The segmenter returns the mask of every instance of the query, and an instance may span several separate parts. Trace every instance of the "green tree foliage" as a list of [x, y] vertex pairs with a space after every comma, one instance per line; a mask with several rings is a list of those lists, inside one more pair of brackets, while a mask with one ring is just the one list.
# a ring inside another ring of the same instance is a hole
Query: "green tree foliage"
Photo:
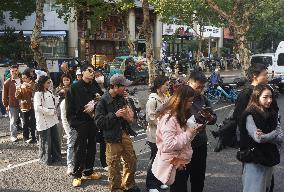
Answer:
[[3, 57], [9, 58], [15, 60], [17, 56], [17, 55], [20, 51], [19, 42], [18, 43], [19, 37], [19, 35], [15, 33], [14, 34], [15, 30], [14, 29], [9, 27], [5, 27], [4, 34], [4, 35], [0, 37], [0, 55]]
[[[190, 26], [195, 32], [196, 36], [196, 41], [197, 55], [196, 59], [199, 61], [203, 43], [203, 34], [202, 30], [204, 26], [209, 25], [219, 26], [225, 22], [221, 17], [217, 14], [202, 0], [174, 0], [176, 1], [168, 0], [151, 0], [151, 2], [154, 6], [156, 12], [162, 16], [162, 21], [165, 23], [172, 24], [172, 23]], [[198, 30], [196, 25], [194, 25], [198, 23], [200, 28]]]
[[5, 15], [4, 14], [5, 12], [9, 12], [9, 19], [11, 20], [15, 19], [19, 22], [20, 22], [24, 21], [26, 16], [30, 16], [35, 10], [36, 4], [36, 0], [2, 0], [0, 4], [0, 24], [4, 24]]
[[[250, 32], [249, 30], [248, 39], [252, 42], [253, 42], [257, 44], [257, 48], [256, 46], [258, 52], [273, 51], [277, 48], [277, 46], [282, 39], [283, 42], [284, 38], [284, 4], [284, 0], [280, 0], [276, 1], [272, 1], [271, 3], [267, 3], [265, 7], [260, 11], [259, 11], [252, 15], [251, 19], [252, 21], [252, 26]], [[270, 50], [273, 48], [274, 50]]]
[[[92, 29], [96, 30], [101, 22], [107, 19], [109, 16], [126, 11], [135, 6], [133, 0], [112, 0], [108, 1], [102, 0], [56, 0], [56, 3], [62, 5], [61, 9], [58, 9], [57, 12], [58, 13], [60, 18], [64, 18], [65, 22], [69, 21], [67, 20], [73, 21], [76, 19], [83, 19], [87, 17], [91, 20], [92, 24]], [[72, 14], [72, 9], [75, 10], [75, 14]]]
[[162, 20], [163, 22], [171, 24], [171, 23], [189, 25], [189, 26], [193, 26], [194, 22], [196, 22], [202, 25], [202, 24], [211, 25], [219, 25], [221, 20], [221, 18], [214, 12], [208, 6], [203, 0], [174, 0], [176, 1], [168, 0], [151, 0], [150, 2], [154, 5], [155, 9], [156, 12], [162, 16]]

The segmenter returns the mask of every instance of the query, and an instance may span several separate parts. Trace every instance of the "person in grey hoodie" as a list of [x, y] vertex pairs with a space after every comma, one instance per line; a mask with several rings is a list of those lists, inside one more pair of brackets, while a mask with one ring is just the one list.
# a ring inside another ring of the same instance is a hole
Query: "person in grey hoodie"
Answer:
[[166, 95], [167, 92], [169, 87], [169, 82], [167, 77], [163, 76], [159, 76], [154, 80], [154, 84], [151, 90], [151, 93], [146, 104], [146, 119], [148, 123], [147, 130], [146, 130], [148, 146], [149, 144], [151, 152], [150, 159], [150, 161], [147, 172], [146, 183], [146, 187], [149, 192], [159, 192], [160, 187], [161, 188], [163, 189], [168, 186], [164, 186], [158, 179], [156, 179], [151, 170], [153, 162], [155, 158], [157, 153], [156, 136], [157, 125], [156, 116], [156, 112], [158, 108], [162, 106], [165, 102], [167, 102], [169, 98]]

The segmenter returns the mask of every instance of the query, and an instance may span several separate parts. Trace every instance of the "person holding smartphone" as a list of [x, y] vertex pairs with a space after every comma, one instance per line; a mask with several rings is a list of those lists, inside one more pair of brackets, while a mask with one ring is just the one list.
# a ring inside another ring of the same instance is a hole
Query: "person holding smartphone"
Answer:
[[[130, 125], [134, 119], [134, 114], [132, 110], [128, 104], [125, 98], [125, 87], [130, 85], [132, 82], [126, 79], [123, 75], [119, 74], [114, 74], [110, 79], [110, 89], [104, 93], [97, 105], [95, 113], [95, 120], [96, 124], [103, 132], [103, 136], [106, 143], [106, 159], [108, 167], [108, 178], [110, 191], [140, 192], [140, 190], [137, 186], [135, 182], [135, 176], [137, 161], [137, 159], [130, 136], [136, 136], [137, 134], [132, 130]], [[123, 166], [121, 169], [121, 162]]]
[[[158, 150], [156, 156], [152, 165], [152, 172], [156, 178], [160, 180], [163, 184], [171, 185], [171, 189], [176, 188], [175, 183], [179, 177], [174, 176], [180, 171], [181, 171], [190, 163], [193, 151], [192, 150], [191, 143], [194, 138], [198, 133], [204, 129], [204, 125], [193, 122], [193, 123], [190, 122], [192, 118], [189, 118], [190, 114], [186, 112], [192, 107], [194, 96], [194, 90], [190, 86], [186, 85], [181, 85], [167, 103], [160, 110], [157, 114], [157, 120], [156, 143]], [[160, 190], [151, 190], [157, 192]]]
[[74, 149], [74, 156], [73, 179], [72, 183], [73, 187], [80, 187], [83, 180], [91, 179], [92, 180], [97, 180], [101, 178], [101, 174], [93, 170], [94, 166], [96, 151], [96, 136], [98, 131], [98, 127], [94, 123], [93, 115], [96, 101], [95, 100], [97, 94], [102, 94], [100, 87], [94, 79], [95, 68], [91, 65], [86, 64], [80, 67], [83, 75], [81, 80], [71, 86], [67, 92], [65, 100], [66, 108], [66, 114], [67, 120], [70, 126], [76, 130], [77, 136], [75, 140]]
[[[195, 137], [192, 142], [192, 146], [193, 152], [191, 162], [187, 164], [185, 169], [177, 172], [175, 183], [171, 187], [171, 192], [187, 192], [187, 182], [190, 175], [191, 191], [196, 192], [202, 192], [204, 187], [205, 173], [206, 169], [207, 147], [207, 142], [208, 140], [205, 129], [202, 129]], [[194, 89], [195, 93], [192, 105], [188, 111], [189, 115], [194, 115], [197, 123], [202, 124], [207, 124], [211, 125], [216, 123], [217, 119], [217, 115], [213, 111], [212, 109], [208, 111], [211, 115], [207, 117], [202, 114], [205, 108], [211, 107], [210, 103], [202, 93], [204, 88], [207, 81], [206, 76], [202, 72], [198, 71], [192, 71], [188, 81], [188, 85]]]

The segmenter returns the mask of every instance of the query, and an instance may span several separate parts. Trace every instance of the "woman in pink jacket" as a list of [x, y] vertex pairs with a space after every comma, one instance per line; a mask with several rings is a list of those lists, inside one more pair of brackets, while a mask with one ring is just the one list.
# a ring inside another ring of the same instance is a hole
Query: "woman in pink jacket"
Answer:
[[152, 166], [152, 171], [156, 178], [160, 180], [163, 184], [172, 185], [175, 179], [176, 170], [181, 169], [190, 162], [192, 153], [191, 142], [196, 134], [205, 127], [203, 125], [192, 123], [189, 124], [188, 120], [189, 118], [188, 111], [191, 107], [194, 96], [194, 90], [190, 86], [186, 85], [181, 85], [172, 97], [160, 111], [157, 115], [158, 122], [157, 127], [156, 138], [156, 142], [158, 149], [156, 157]]

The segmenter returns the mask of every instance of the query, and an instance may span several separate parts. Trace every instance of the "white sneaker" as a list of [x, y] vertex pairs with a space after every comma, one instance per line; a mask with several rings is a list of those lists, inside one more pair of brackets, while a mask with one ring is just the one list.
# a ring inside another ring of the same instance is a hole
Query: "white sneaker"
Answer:
[[16, 142], [17, 141], [17, 137], [11, 136], [11, 138], [10, 138], [12, 142]]
[[31, 143], [32, 139], [29, 139], [24, 142], [28, 143]]
[[155, 189], [149, 189], [149, 192], [159, 192], [159, 190]]
[[73, 172], [73, 167], [67, 167], [67, 173], [66, 171], [67, 175], [71, 175]]
[[161, 185], [160, 188], [164, 190], [168, 189], [169, 187], [166, 185]]

